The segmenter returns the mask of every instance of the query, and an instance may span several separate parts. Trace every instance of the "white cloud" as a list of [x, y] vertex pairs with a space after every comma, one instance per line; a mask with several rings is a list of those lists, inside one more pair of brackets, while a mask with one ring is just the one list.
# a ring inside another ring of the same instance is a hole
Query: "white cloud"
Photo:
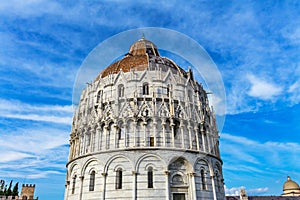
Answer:
[[[286, 168], [293, 166], [293, 168], [299, 168], [300, 164], [293, 161], [299, 157], [300, 144], [295, 142], [283, 142], [269, 141], [261, 142], [249, 139], [245, 137], [236, 136], [229, 134], [223, 133], [221, 136], [221, 140], [220, 145], [223, 159], [224, 163], [224, 170], [228, 173], [233, 173], [235, 177], [235, 173], [244, 173], [248, 176], [252, 175], [256, 177], [265, 176], [265, 175], [276, 176], [280, 173], [290, 173], [283, 170]], [[230, 177], [233, 179], [234, 177]]]
[[297, 81], [291, 85], [290, 86], [288, 89], [288, 91], [290, 94], [289, 101], [290, 99], [291, 104], [296, 104], [300, 102], [300, 82], [299, 80]]
[[265, 193], [270, 189], [267, 187], [263, 187], [265, 188], [259, 188], [249, 189], [248, 192], [250, 194], [261, 194]]
[[28, 112], [35, 111], [58, 111], [71, 112], [73, 111], [73, 107], [70, 105], [63, 106], [59, 105], [34, 105], [23, 103], [19, 101], [15, 100], [12, 100], [0, 99], [0, 110], [4, 110], [21, 111], [30, 111]]
[[242, 189], [246, 187], [242, 186], [238, 187], [227, 188], [225, 184], [224, 189], [225, 187], [225, 192], [226, 196], [239, 196], [241, 188]]
[[273, 83], [268, 82], [264, 80], [254, 76], [255, 75], [248, 75], [248, 77], [247, 77], [251, 84], [251, 87], [249, 92], [248, 90], [248, 95], [254, 97], [264, 100], [272, 100], [273, 98], [274, 97], [280, 95], [282, 91], [282, 87], [278, 86]]
[[8, 114], [2, 113], [1, 116], [7, 118], [12, 118], [25, 120], [42, 121], [46, 122], [59, 123], [68, 125], [71, 124], [72, 120], [72, 118], [70, 117], [65, 117], [47, 116], [43, 116], [36, 114]]
[[70, 125], [72, 121], [72, 112], [73, 108], [69, 105], [65, 106], [57, 105], [33, 105], [24, 103], [16, 100], [12, 100], [0, 99], [0, 116], [7, 118], [11, 118], [27, 120], [40, 121], [58, 123]]
[[35, 16], [44, 14], [49, 13], [63, 13], [60, 7], [57, 3], [51, 1], [45, 0], [30, 0], [22, 1], [16, 0], [13, 0], [9, 1], [1, 1], [0, 6], [0, 11], [1, 11], [7, 14], [8, 13], [16, 15], [31, 16]]
[[[235, 150], [240, 151], [251, 153], [252, 152], [253, 153], [257, 152], [262, 153], [264, 152], [270, 155], [268, 157], [277, 152], [286, 153], [284, 152], [289, 152], [289, 154], [297, 154], [300, 150], [300, 145], [299, 143], [291, 142], [284, 142], [286, 143], [281, 142], [277, 142], [271, 141], [261, 142], [249, 139], [245, 137], [230, 135], [232, 134], [222, 133], [221, 137], [224, 142], [225, 145], [239, 146], [241, 147]], [[257, 154], [258, 157], [261, 154]]]
[[225, 184], [225, 192], [226, 196], [239, 196], [240, 194], [241, 189], [245, 189], [246, 193], [248, 196], [251, 195], [260, 195], [266, 193], [269, 189], [268, 187], [254, 188], [248, 189], [243, 186], [237, 187], [227, 188]]
[[42, 171], [38, 173], [28, 174], [30, 175], [26, 176], [26, 178], [31, 179], [47, 178], [49, 175], [54, 174], [62, 174], [61, 172], [55, 171]]
[[[8, 162], [22, 159], [30, 157], [32, 157], [32, 155], [25, 153], [13, 151], [1, 151], [0, 163], [4, 163]], [[0, 139], [1, 143], [2, 145], [4, 141], [1, 141]], [[16, 145], [15, 143], [14, 145]]]
[[69, 132], [58, 129], [38, 127], [37, 129], [30, 128], [26, 129], [17, 129], [12, 132], [6, 134], [2, 133], [2, 137], [0, 139], [1, 147], [2, 151], [9, 152], [12, 150], [14, 151], [31, 153], [32, 154], [40, 154], [44, 151], [48, 149], [52, 149], [68, 143], [68, 138]]
[[2, 174], [6, 177], [15, 178], [23, 178], [25, 177], [31, 179], [44, 178], [53, 174], [61, 174], [65, 169], [65, 164], [68, 157], [68, 141], [69, 131], [59, 129], [44, 127], [32, 127], [25, 129], [16, 129], [5, 133], [1, 133], [0, 144], [1, 142], [0, 150], [1, 154], [0, 163], [0, 174]]

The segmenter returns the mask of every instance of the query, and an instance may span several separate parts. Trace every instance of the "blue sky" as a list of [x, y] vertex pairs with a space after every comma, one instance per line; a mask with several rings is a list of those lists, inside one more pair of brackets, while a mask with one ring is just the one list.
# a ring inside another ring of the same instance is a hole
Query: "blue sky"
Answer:
[[226, 121], [221, 134], [221, 151], [223, 162], [223, 170], [227, 194], [233, 194], [243, 186], [250, 195], [279, 195], [282, 191], [282, 185], [288, 174], [300, 184], [300, 122], [300, 5], [298, 1], [271, 0], [263, 1], [169, 1], [153, 2], [80, 0], [75, 1], [27, 0], [12, 0], [0, 2], [0, 169], [0, 178], [28, 183], [37, 183], [36, 194], [43, 200], [63, 199], [65, 179], [65, 166], [68, 155], [68, 143], [73, 110], [72, 105], [72, 90], [77, 71], [85, 58], [99, 43], [120, 32], [141, 27], [162, 27], [172, 29], [187, 35], [202, 45], [215, 62], [222, 76], [226, 91], [227, 104]]

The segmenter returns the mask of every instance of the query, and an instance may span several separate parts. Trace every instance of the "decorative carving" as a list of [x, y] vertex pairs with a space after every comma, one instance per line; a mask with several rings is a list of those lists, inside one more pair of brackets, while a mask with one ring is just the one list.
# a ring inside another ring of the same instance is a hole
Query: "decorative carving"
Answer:
[[175, 185], [183, 185], [184, 183], [183, 177], [181, 175], [177, 174], [173, 176], [172, 180], [172, 184]]

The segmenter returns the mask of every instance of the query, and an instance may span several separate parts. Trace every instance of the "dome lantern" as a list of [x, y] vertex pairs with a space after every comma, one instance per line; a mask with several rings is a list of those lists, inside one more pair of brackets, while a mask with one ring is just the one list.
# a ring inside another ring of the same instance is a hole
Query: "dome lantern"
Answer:
[[150, 41], [145, 39], [144, 35], [143, 34], [142, 38], [137, 41], [131, 45], [129, 52], [129, 55], [135, 56], [146, 55], [146, 54], [150, 57], [155, 56], [159, 56], [158, 50], [156, 45]]

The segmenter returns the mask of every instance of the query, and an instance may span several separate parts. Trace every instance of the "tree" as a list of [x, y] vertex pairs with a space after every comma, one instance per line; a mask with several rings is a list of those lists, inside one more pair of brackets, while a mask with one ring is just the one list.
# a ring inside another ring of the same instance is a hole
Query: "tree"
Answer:
[[12, 186], [12, 182], [14, 181], [11, 180], [8, 188], [6, 192], [6, 196], [11, 196], [12, 194], [12, 189], [11, 191]]
[[4, 180], [0, 180], [0, 195], [4, 195], [5, 181]]
[[19, 182], [17, 182], [14, 187], [12, 192], [12, 196], [18, 196], [18, 192], [19, 194], [18, 190], [18, 186]]
[[7, 188], [5, 196], [11, 196], [12, 194], [11, 188], [12, 186], [12, 179], [9, 184], [8, 189]]
[[9, 186], [5, 185], [5, 181], [4, 180], [0, 180], [0, 196], [18, 196], [18, 186], [19, 182], [17, 182], [14, 186], [12, 190], [13, 179], [12, 181], [11, 179]]

